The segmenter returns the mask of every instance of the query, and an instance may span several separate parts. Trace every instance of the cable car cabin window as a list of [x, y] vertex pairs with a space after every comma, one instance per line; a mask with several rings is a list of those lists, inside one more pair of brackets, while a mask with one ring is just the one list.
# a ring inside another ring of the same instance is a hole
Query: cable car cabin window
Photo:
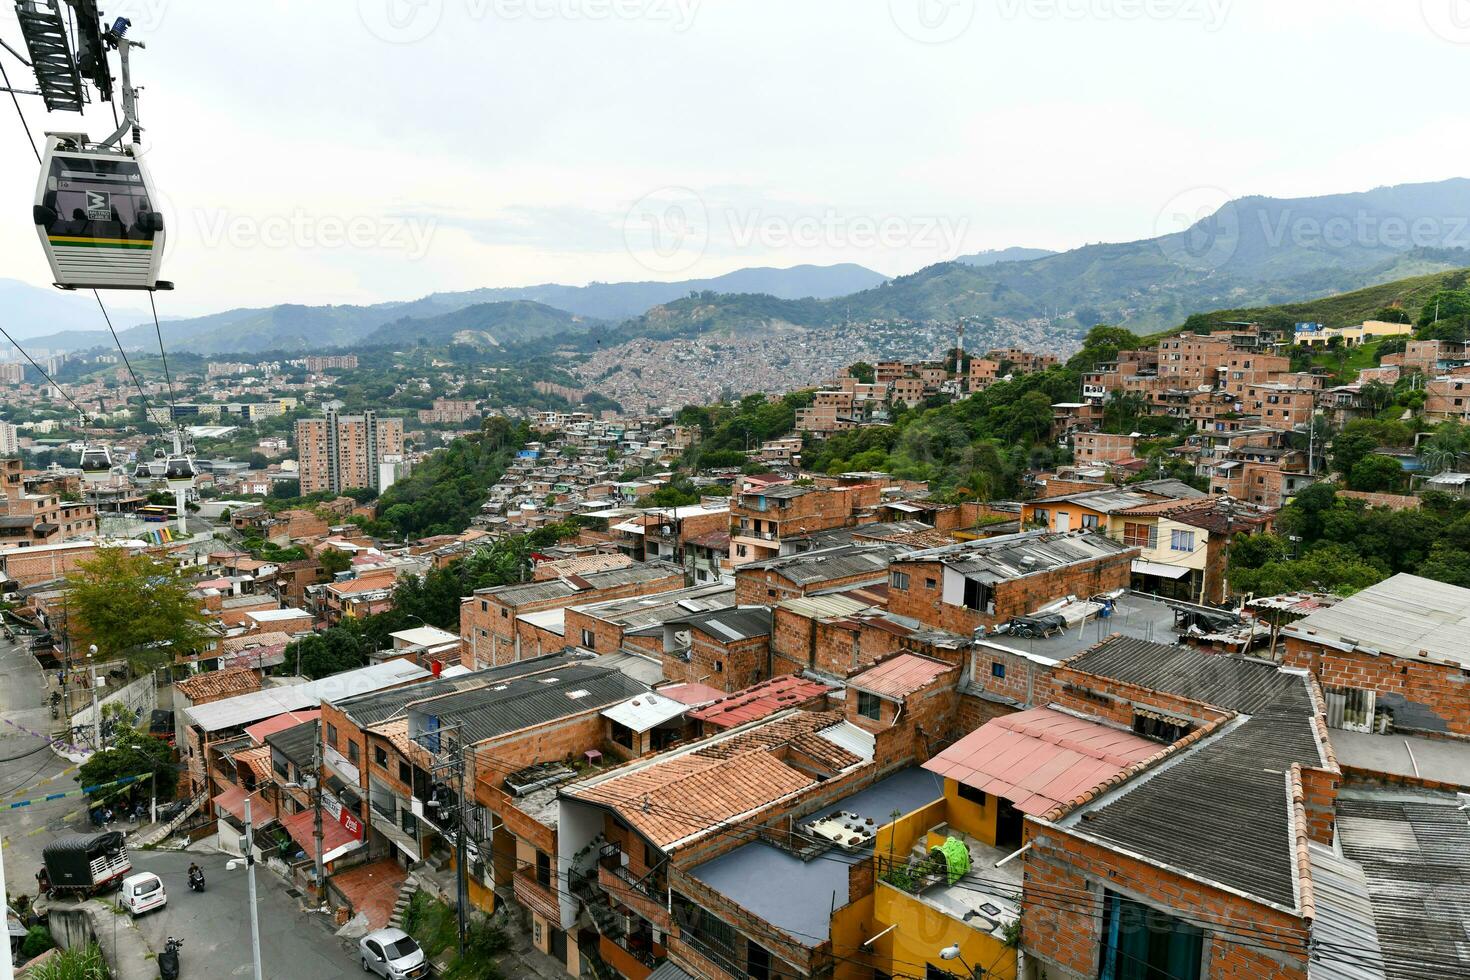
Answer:
[[125, 249], [131, 242], [140, 246], [151, 245], [155, 235], [154, 211], [137, 162], [124, 158], [110, 159], [68, 156], [57, 153], [52, 159], [42, 200], [42, 211], [37, 214], [49, 237], [68, 239], [91, 239]]

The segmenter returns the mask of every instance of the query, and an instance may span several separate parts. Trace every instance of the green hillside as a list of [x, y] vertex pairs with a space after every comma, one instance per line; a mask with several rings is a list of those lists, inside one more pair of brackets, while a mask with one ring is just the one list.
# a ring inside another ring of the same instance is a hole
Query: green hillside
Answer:
[[[1411, 322], [1416, 320], [1426, 300], [1440, 291], [1464, 289], [1470, 280], [1470, 268], [1459, 268], [1387, 282], [1354, 291], [1307, 301], [1279, 305], [1223, 309], [1192, 315], [1185, 320], [1183, 327], [1200, 333], [1228, 329], [1232, 324], [1255, 323], [1274, 328], [1291, 328], [1296, 322], [1318, 322], [1331, 326], [1355, 325], [1373, 317], [1388, 308], [1401, 308]], [[1176, 331], [1170, 329], [1146, 338], [1151, 341]]]

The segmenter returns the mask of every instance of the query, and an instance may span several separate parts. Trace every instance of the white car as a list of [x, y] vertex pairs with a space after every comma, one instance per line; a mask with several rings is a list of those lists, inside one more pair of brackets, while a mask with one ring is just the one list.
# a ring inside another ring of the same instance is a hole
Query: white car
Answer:
[[370, 933], [361, 939], [359, 945], [362, 968], [366, 972], [374, 973], [389, 980], [414, 980], [428, 976], [429, 968], [424, 952], [408, 934], [397, 928], [384, 928]]
[[148, 911], [163, 907], [167, 902], [166, 891], [160, 878], [154, 873], [142, 872], [130, 875], [123, 879], [120, 900], [122, 905], [134, 918]]

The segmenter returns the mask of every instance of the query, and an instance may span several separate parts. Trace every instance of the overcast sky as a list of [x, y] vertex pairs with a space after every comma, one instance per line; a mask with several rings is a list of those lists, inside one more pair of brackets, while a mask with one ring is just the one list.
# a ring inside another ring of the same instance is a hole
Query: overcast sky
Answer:
[[[1465, 69], [1470, 62], [1470, 0], [320, 0], [232, 5], [174, 0], [129, 0], [104, 7], [134, 19], [145, 140], [171, 225], [166, 273], [180, 288], [159, 302], [166, 316], [277, 302], [363, 303], [473, 287], [709, 276], [745, 266], [854, 261], [891, 275], [981, 249], [1023, 245], [1058, 249], [1177, 231], [1180, 206], [1250, 194], [1301, 196], [1468, 174], [1470, 131], [1464, 124]], [[0, 106], [0, 275], [46, 285], [49, 276], [28, 215], [37, 172], [11, 106]], [[33, 99], [22, 100], [33, 129], [77, 129], [76, 116], [46, 115]], [[85, 124], [98, 137], [112, 128], [99, 110]], [[0, 37], [19, 42], [12, 15], [2, 13]], [[25, 70], [6, 60], [14, 82]]]

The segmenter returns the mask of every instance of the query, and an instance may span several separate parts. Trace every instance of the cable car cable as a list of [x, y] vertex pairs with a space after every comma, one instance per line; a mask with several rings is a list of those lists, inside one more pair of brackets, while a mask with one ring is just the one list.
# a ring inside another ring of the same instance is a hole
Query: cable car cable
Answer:
[[175, 412], [175, 395], [167, 362], [163, 339], [161, 333], [161, 327], [156, 309], [153, 290], [147, 291], [155, 325], [155, 329], [158, 340], [159, 348], [169, 396], [169, 403], [171, 415]]
[[0, 333], [18, 350], [52, 387], [56, 389], [85, 419], [88, 413], [58, 384], [4, 328], [0, 326]]
[[4, 85], [9, 92], [26, 136], [37, 162], [41, 164], [42, 158], [19, 103], [18, 98], [5, 70], [3, 61], [0, 61], [0, 80], [4, 80]]
[[115, 330], [98, 291], [95, 287], [92, 291], [102, 312], [109, 331], [112, 335], [122, 357], [123, 362], [142, 398], [145, 415], [159, 427], [161, 431], [167, 431], [167, 427], [157, 420], [153, 413], [153, 409], [144, 389], [143, 389]]

